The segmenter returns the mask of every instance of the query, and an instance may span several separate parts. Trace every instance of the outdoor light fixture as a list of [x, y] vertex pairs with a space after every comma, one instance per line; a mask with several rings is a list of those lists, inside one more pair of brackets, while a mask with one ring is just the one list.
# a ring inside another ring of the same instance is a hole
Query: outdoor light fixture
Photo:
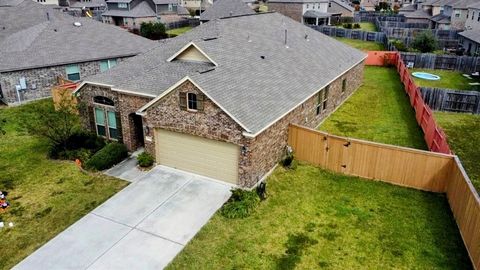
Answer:
[[244, 144], [241, 149], [242, 156], [243, 155], [245, 155], [246, 154], [248, 150], [246, 146]]

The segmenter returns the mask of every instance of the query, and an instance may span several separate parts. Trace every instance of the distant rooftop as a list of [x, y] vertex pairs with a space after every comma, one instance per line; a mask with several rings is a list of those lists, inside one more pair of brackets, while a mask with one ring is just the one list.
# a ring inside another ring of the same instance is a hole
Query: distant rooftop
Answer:
[[205, 10], [200, 16], [200, 21], [208, 21], [216, 19], [225, 18], [234, 16], [249, 15], [255, 14], [255, 12], [246, 4], [241, 0], [216, 0], [214, 4]]

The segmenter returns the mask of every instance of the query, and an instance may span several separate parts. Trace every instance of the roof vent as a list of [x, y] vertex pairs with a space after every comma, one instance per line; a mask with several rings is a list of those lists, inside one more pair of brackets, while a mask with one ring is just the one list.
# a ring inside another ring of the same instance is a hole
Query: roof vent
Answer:
[[73, 25], [77, 27], [81, 27], [83, 25], [79, 22], [74, 22]]
[[263, 56], [260, 56], [261, 59], [265, 59], [265, 56], [261, 55]]

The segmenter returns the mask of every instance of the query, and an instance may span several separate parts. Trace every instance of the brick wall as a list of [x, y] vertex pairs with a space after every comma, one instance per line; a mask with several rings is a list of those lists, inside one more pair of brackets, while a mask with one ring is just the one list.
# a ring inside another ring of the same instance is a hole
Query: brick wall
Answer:
[[270, 11], [275, 11], [286, 16], [291, 18], [299, 22], [303, 22], [303, 4], [301, 3], [267, 3], [269, 12]]
[[[5, 72], [0, 73], [0, 83], [3, 94], [3, 101], [9, 104], [13, 104], [18, 103], [18, 98], [15, 85], [18, 85], [21, 77], [26, 77], [27, 89], [20, 91], [20, 97], [22, 101], [28, 101], [52, 96], [51, 95], [51, 87], [57, 84], [57, 77], [61, 76], [66, 78], [66, 67], [69, 65], [60, 65], [51, 67], [23, 70], [19, 71]], [[88, 76], [100, 73], [100, 61], [94, 61], [90, 62], [78, 63], [81, 79]], [[123, 61], [120, 57], [117, 61]], [[32, 89], [34, 84], [36, 89]]]

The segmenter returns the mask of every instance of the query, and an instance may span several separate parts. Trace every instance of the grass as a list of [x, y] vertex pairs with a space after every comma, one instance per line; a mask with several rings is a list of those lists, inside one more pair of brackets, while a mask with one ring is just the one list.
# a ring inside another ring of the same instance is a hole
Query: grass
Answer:
[[365, 69], [363, 85], [335, 112], [321, 125], [319, 129], [336, 135], [345, 136], [383, 143], [426, 150], [427, 148], [423, 138], [423, 132], [416, 122], [414, 112], [410, 105], [406, 94], [400, 81], [398, 74], [395, 69], [380, 67], [366, 66]]
[[[24, 117], [25, 107], [36, 107], [38, 102], [12, 108], [0, 108], [0, 119], [7, 119], [6, 134], [0, 137], [0, 190], [9, 192], [7, 199], [11, 205], [7, 212], [0, 214], [1, 218], [7, 223], [13, 222], [15, 227], [0, 229], [1, 248], [0, 255], [0, 269], [9, 269], [28, 255], [124, 187], [128, 183], [100, 174], [85, 174], [79, 171], [73, 162], [49, 160], [46, 156], [48, 146], [45, 140], [30, 136], [19, 125]], [[51, 102], [51, 100], [45, 100], [39, 102]]]
[[262, 202], [252, 215], [244, 219], [227, 219], [217, 213], [166, 269], [189, 269], [194, 265], [196, 269], [396, 269], [468, 269], [472, 268], [445, 196], [327, 172], [318, 168], [302, 164], [295, 170], [286, 170], [280, 167], [269, 178], [267, 184], [268, 199]]
[[334, 38], [348, 45], [363, 51], [382, 51], [385, 49], [384, 48], [383, 44], [375, 42], [366, 41], [354, 39], [336, 37]]
[[177, 36], [185, 33], [191, 30], [193, 28], [190, 26], [185, 26], [187, 27], [176, 28], [167, 30], [166, 33], [170, 35], [175, 35]]
[[461, 72], [458, 72], [446, 70], [417, 69], [410, 69], [410, 73], [417, 72], [425, 72], [440, 76], [442, 78], [437, 81], [431, 81], [418, 78], [412, 76], [417, 86], [430, 87], [443, 88], [463, 90], [475, 90], [474, 86], [469, 85], [469, 83], [478, 82], [475, 80], [470, 80], [464, 77]]
[[[351, 30], [361, 30], [365, 31], [376, 32], [377, 30], [376, 25], [374, 23], [368, 22], [360, 22], [360, 28], [354, 29]], [[339, 27], [344, 28], [342, 23], [341, 25], [340, 23]]]
[[461, 159], [462, 163], [477, 191], [480, 191], [480, 164], [479, 166], [480, 154], [479, 148], [480, 142], [480, 115], [440, 112], [435, 112], [434, 115], [439, 125], [443, 128], [447, 135], [449, 145], [455, 153]]

